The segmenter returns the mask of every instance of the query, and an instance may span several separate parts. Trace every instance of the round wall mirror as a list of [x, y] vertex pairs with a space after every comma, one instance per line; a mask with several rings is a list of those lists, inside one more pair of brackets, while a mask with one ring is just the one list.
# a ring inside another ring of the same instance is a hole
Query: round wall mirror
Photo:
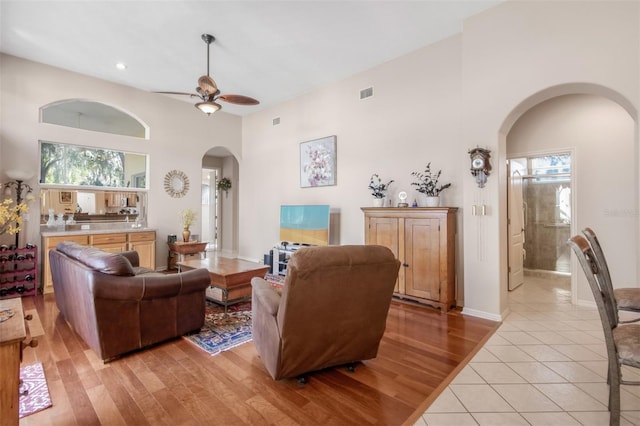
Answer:
[[180, 198], [184, 196], [188, 192], [189, 186], [189, 181], [187, 176], [184, 172], [177, 170], [172, 170], [167, 173], [164, 179], [164, 187], [166, 192], [172, 197], [176, 198]]

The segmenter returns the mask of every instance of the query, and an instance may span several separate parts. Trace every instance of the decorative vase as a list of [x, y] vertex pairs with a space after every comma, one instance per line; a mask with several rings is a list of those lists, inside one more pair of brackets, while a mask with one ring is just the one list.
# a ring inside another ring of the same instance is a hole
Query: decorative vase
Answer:
[[192, 232], [188, 229], [190, 228], [184, 228], [182, 235], [183, 235], [183, 241], [185, 242], [189, 242], [191, 233]]
[[421, 193], [419, 199], [420, 203], [420, 207], [439, 207], [440, 200], [438, 196], [427, 196]]
[[384, 198], [373, 198], [373, 207], [384, 207]]
[[437, 196], [429, 196], [425, 197], [425, 206], [428, 207], [438, 207], [440, 203], [440, 198]]

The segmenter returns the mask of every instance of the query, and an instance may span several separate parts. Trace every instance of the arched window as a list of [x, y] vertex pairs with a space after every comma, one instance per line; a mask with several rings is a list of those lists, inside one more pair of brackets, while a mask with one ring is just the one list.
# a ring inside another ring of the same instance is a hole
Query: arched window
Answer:
[[40, 122], [87, 130], [148, 139], [148, 126], [130, 114], [111, 106], [99, 102], [73, 99], [55, 102], [41, 107]]

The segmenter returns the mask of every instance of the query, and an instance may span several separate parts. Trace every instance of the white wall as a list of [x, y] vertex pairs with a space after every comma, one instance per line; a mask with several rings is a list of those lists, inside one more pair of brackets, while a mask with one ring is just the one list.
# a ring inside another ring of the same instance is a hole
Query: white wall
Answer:
[[[213, 146], [223, 146], [236, 155], [241, 152], [241, 117], [220, 112], [208, 118], [188, 103], [104, 81], [2, 54], [0, 58], [0, 143], [0, 166], [3, 172], [13, 167], [38, 171], [38, 140], [46, 140], [110, 148], [149, 154], [150, 164], [148, 203], [148, 226], [156, 228], [158, 241], [156, 262], [158, 267], [166, 265], [167, 254], [166, 237], [169, 233], [180, 234], [178, 212], [186, 208], [200, 209], [201, 164], [203, 155]], [[147, 124], [151, 130], [149, 140], [62, 127], [39, 122], [39, 107], [55, 101], [72, 98], [94, 100], [123, 109]], [[185, 197], [178, 199], [169, 197], [163, 189], [164, 175], [175, 168], [188, 174], [190, 189]], [[39, 242], [38, 203], [32, 205], [24, 241]], [[37, 175], [29, 184], [38, 188]], [[200, 235], [199, 222], [192, 232]], [[3, 183], [7, 180], [3, 174]]]
[[[494, 172], [488, 182], [483, 198], [492, 206], [491, 215], [479, 222], [468, 210], [478, 192], [473, 182], [466, 180], [464, 190], [465, 266], [465, 312], [499, 318], [507, 312], [506, 181], [506, 134], [519, 115], [541, 101], [573, 90], [577, 93], [590, 93], [598, 88], [617, 99], [637, 119], [639, 95], [639, 3], [634, 1], [620, 2], [599, 1], [587, 2], [558, 1], [548, 2], [524, 1], [509, 1], [465, 21], [463, 36], [463, 73], [462, 84], [464, 108], [462, 118], [464, 141], [470, 145], [486, 145], [494, 150]], [[639, 144], [636, 130], [635, 145]]]
[[[411, 202], [417, 195], [411, 184], [411, 171], [422, 171], [429, 161], [436, 170], [442, 169], [442, 183], [452, 182], [453, 186], [442, 194], [444, 206], [460, 206], [463, 180], [471, 178], [465, 158], [466, 146], [462, 144], [460, 122], [461, 100], [461, 38], [456, 36], [309, 94], [247, 117], [243, 118], [243, 151], [240, 163], [240, 253], [257, 260], [279, 241], [279, 205], [284, 204], [327, 204], [340, 212], [340, 244], [362, 244], [364, 240], [364, 218], [360, 208], [372, 206], [372, 198], [367, 187], [372, 174], [377, 172], [384, 181], [394, 179], [389, 195], [397, 203], [397, 193], [405, 189]], [[299, 169], [300, 143], [330, 135], [337, 135], [337, 186], [300, 189]], [[359, 91], [370, 86], [374, 87], [374, 97], [359, 101]], [[280, 124], [274, 127], [271, 120], [280, 116]], [[462, 230], [460, 226], [457, 240], [461, 248]]]
[[[572, 220], [574, 232], [578, 233], [588, 225], [597, 232], [606, 254], [615, 287], [636, 287], [636, 262], [630, 259], [637, 259], [637, 240], [628, 236], [638, 235], [637, 206], [638, 183], [636, 179], [636, 149], [634, 141], [634, 120], [619, 104], [600, 96], [586, 95], [565, 95], [548, 100], [533, 107], [518, 119], [507, 136], [507, 151], [509, 157], [520, 157], [530, 153], [569, 150], [573, 150], [572, 167], [577, 185], [572, 189], [576, 204], [572, 207], [575, 214]], [[578, 268], [575, 273], [578, 283], [577, 300], [593, 300], [583, 272]]]
[[[564, 93], [589, 93], [600, 90], [621, 104], [637, 118], [639, 65], [638, 32], [640, 12], [638, 2], [545, 2], [509, 1], [466, 20], [461, 34], [290, 101], [244, 118], [243, 123], [243, 157], [239, 168], [243, 189], [240, 193], [240, 253], [258, 260], [278, 239], [278, 205], [286, 203], [327, 203], [341, 210], [341, 244], [363, 242], [363, 221], [360, 207], [371, 204], [366, 188], [370, 174], [376, 172], [384, 179], [396, 179], [391, 191], [410, 190], [410, 171], [421, 170], [429, 160], [444, 171], [443, 178], [454, 186], [445, 193], [445, 205], [461, 206], [459, 234], [458, 294], [464, 296], [465, 313], [501, 320], [507, 306], [505, 144], [507, 131], [521, 114], [541, 101]], [[299, 142], [334, 134], [338, 137], [338, 174], [336, 187], [299, 189]], [[492, 149], [493, 170], [485, 189], [479, 190], [469, 172], [468, 150], [477, 146]], [[488, 216], [471, 216], [471, 204], [488, 204]], [[359, 102], [358, 91], [372, 85], [375, 92], [374, 98]], [[281, 125], [271, 126], [274, 117], [281, 117]], [[633, 171], [637, 177], [637, 157]]]

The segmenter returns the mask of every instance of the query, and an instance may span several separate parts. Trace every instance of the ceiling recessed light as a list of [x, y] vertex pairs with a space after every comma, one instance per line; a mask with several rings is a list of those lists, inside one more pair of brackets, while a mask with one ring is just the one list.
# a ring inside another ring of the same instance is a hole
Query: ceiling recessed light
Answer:
[[115, 63], [117, 64], [115, 65], [118, 70], [125, 70], [127, 68], [126, 64], [125, 64], [121, 62], [117, 62], [119, 63]]

